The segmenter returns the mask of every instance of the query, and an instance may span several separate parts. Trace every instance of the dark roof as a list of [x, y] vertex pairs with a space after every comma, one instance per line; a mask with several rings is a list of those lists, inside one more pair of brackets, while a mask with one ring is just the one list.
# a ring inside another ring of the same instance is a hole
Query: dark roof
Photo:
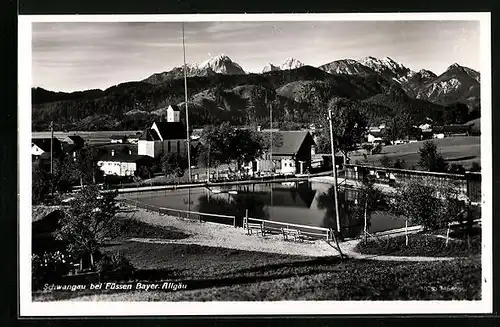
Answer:
[[[32, 139], [32, 143], [36, 145], [41, 149], [44, 151], [50, 151], [51, 145], [51, 138], [35, 138], [37, 139]], [[61, 142], [56, 138], [54, 136], [53, 141], [53, 150], [57, 152], [63, 149], [61, 147]]]
[[156, 141], [160, 140], [160, 138], [155, 130], [151, 129], [148, 129], [143, 132], [143, 133], [139, 138], [139, 140]]
[[[308, 131], [280, 131], [278, 132], [273, 132], [273, 135], [281, 135], [281, 140], [278, 144], [274, 143], [272, 149], [273, 155], [291, 155], [297, 153], [304, 142], [308, 139], [311, 144], [315, 144], [312, 137]], [[267, 131], [263, 133], [269, 134]]]
[[176, 111], [180, 111], [179, 107], [176, 105], [170, 105], [170, 108], [171, 106], [173, 110]]
[[432, 128], [433, 132], [436, 133], [465, 133], [469, 130], [469, 126], [467, 125], [445, 125], [443, 126], [436, 126]]
[[[85, 143], [85, 141], [81, 136], [77, 135], [68, 135], [63, 141], [67, 142], [65, 143], [70, 143], [74, 144], [78, 146], [83, 146]], [[68, 142], [67, 138], [68, 140], [69, 138], [70, 142]]]
[[131, 162], [146, 161], [151, 160], [151, 157], [143, 155], [131, 155], [118, 152], [113, 155], [109, 154], [102, 155], [99, 159], [99, 161], [105, 161], [124, 162]]
[[66, 153], [70, 153], [72, 152], [80, 149], [80, 146], [78, 144], [72, 143], [63, 143], [62, 146], [63, 151]]
[[110, 139], [113, 139], [122, 140], [127, 138], [127, 136], [123, 135], [112, 135], [111, 134]]
[[182, 139], [186, 139], [186, 128], [184, 124], [180, 122], [154, 122], [156, 125], [158, 129], [160, 136], [163, 140]]

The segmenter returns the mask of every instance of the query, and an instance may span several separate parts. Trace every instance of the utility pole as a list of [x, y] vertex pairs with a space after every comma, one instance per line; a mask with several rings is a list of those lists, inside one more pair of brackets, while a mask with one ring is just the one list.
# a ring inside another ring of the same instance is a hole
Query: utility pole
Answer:
[[332, 168], [333, 170], [334, 184], [334, 195], [335, 209], [336, 217], [337, 231], [340, 235], [341, 230], [340, 229], [340, 218], [338, 202], [338, 196], [337, 179], [337, 175], [335, 159], [335, 150], [333, 137], [332, 116], [332, 112], [330, 108], [328, 112], [329, 114], [330, 138], [331, 144]]
[[187, 74], [186, 69], [187, 71], [186, 62], [186, 57], [184, 35], [184, 22], [182, 22], [182, 33], [183, 47], [184, 69], [184, 76], [185, 98], [185, 107], [186, 123], [187, 145], [188, 168], [188, 181], [191, 182], [191, 168], [190, 147], [189, 123], [188, 105], [187, 86]]

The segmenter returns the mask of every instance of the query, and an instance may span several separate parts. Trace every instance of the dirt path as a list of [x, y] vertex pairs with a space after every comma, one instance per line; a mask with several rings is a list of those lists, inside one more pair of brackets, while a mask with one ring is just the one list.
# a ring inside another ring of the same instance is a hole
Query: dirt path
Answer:
[[139, 238], [131, 239], [136, 242], [159, 243], [192, 244], [215, 247], [232, 248], [242, 250], [307, 256], [318, 257], [337, 256], [338, 252], [324, 241], [320, 240], [316, 241], [292, 242], [283, 241], [281, 235], [246, 235], [244, 228], [236, 228], [232, 226], [214, 223], [193, 221], [171, 216], [162, 216], [153, 212], [148, 212], [142, 209], [138, 209], [132, 213], [120, 213], [120, 215], [131, 217], [152, 225], [166, 226], [176, 228], [190, 235], [188, 238], [177, 240], [166, 240]]
[[[188, 238], [177, 240], [133, 238], [130, 241], [163, 244], [167, 243], [178, 244], [195, 244], [204, 246], [228, 248], [250, 251], [266, 252], [314, 257], [324, 257], [339, 256], [338, 250], [332, 245], [323, 240], [298, 242], [284, 241], [280, 235], [247, 235], [245, 229], [216, 223], [194, 221], [171, 216], [162, 216], [156, 213], [147, 211], [139, 208], [133, 212], [125, 213], [120, 213], [120, 215], [136, 219], [149, 224], [176, 228], [190, 235]], [[434, 261], [444, 261], [453, 260], [453, 257], [446, 257], [398, 256], [363, 254], [355, 251], [356, 245], [360, 242], [359, 238], [339, 243], [342, 253], [350, 258], [357, 259], [385, 261], [423, 262]]]

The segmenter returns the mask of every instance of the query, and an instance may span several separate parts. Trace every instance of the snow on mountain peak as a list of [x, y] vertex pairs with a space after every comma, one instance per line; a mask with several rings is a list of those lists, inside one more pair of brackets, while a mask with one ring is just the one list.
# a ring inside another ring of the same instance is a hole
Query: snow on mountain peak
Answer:
[[281, 70], [279, 66], [276, 66], [270, 63], [265, 66], [264, 67], [262, 71], [262, 73], [264, 73], [272, 71], [277, 71]]
[[240, 65], [232, 61], [226, 54], [220, 54], [207, 60], [200, 64], [198, 68], [205, 69], [212, 69], [215, 73], [226, 74], [245, 74], [245, 72]]
[[419, 75], [420, 74], [422, 78], [433, 78], [437, 77], [432, 71], [424, 69], [422, 69], [419, 71]]
[[290, 58], [286, 60], [285, 61], [280, 67], [282, 70], [286, 70], [295, 69], [304, 66], [304, 64], [298, 60], [294, 58]]

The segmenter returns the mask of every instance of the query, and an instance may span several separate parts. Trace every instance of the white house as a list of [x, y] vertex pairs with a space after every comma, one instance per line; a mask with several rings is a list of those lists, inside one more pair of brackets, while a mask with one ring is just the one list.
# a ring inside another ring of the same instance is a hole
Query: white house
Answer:
[[[183, 155], [187, 155], [186, 128], [180, 121], [168, 121], [166, 122], [153, 122], [152, 126], [141, 135], [138, 142], [138, 154], [156, 158], [168, 153], [177, 153]], [[176, 119], [174, 114], [172, 119]]]
[[98, 167], [103, 171], [104, 175], [127, 176], [134, 176], [138, 168], [142, 165], [149, 165], [151, 160], [148, 156], [117, 153], [112, 149], [111, 153], [100, 157], [97, 163]]

